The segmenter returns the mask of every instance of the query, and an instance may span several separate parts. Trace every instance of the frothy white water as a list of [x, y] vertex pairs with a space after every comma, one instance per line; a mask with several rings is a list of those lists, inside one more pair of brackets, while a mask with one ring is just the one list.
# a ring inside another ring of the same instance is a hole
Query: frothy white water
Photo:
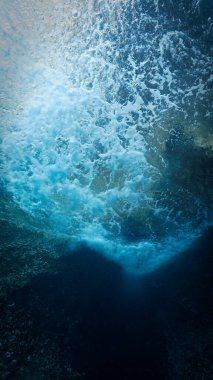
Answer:
[[[84, 241], [123, 263], [127, 269], [143, 272], [153, 269], [173, 255], [187, 247], [208, 223], [208, 208], [202, 198], [186, 182], [171, 179], [171, 170], [175, 171], [168, 153], [168, 146], [184, 146], [186, 140], [194, 140], [204, 121], [212, 117], [209, 105], [211, 56], [204, 51], [202, 38], [195, 38], [185, 31], [180, 22], [171, 21], [166, 13], [160, 13], [160, 2], [152, 1], [141, 2], [133, 1], [81, 1], [33, 2], [16, 0], [9, 4], [5, 0], [1, 16], [2, 50], [3, 93], [2, 134], [2, 184], [20, 207], [41, 222], [41, 228], [56, 235], [69, 237], [71, 247], [80, 242]], [[177, 165], [183, 164], [178, 154]]]

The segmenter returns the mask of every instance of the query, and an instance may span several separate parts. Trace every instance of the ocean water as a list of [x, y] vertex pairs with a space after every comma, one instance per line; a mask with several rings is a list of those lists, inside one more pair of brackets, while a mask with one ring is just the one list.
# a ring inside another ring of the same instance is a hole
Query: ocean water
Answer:
[[65, 239], [70, 250], [83, 242], [92, 248], [98, 249], [124, 266], [127, 271], [145, 273], [158, 267], [171, 257], [189, 246], [211, 223], [211, 204], [212, 114], [212, 1], [182, 1], [175, 5], [172, 1], [64, 1], [16, 1], [2, 1], [1, 14], [1, 182], [2, 190], [30, 221], [30, 230], [37, 230], [60, 239]]
[[0, 380], [73, 380], [138, 380], [209, 380], [213, 378], [212, 356], [213, 348], [212, 283], [213, 105], [213, 4], [211, 0], [70, 0], [1, 0], [0, 15], [0, 287]]

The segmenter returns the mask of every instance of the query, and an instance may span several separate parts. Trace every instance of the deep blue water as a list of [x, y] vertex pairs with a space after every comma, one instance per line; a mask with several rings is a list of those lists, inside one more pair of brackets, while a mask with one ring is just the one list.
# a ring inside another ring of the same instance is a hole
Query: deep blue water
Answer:
[[[213, 267], [212, 252], [212, 230], [209, 230], [205, 235], [192, 249], [176, 258], [154, 273], [139, 277], [126, 277], [119, 265], [107, 260], [96, 252], [83, 248], [59, 260], [57, 274], [36, 276], [30, 283], [18, 291], [13, 292], [1, 303], [2, 315], [9, 314], [10, 339], [14, 339], [13, 352], [7, 352], [10, 345], [6, 335], [8, 331], [1, 332], [3, 338], [1, 348], [1, 379], [44, 379], [73, 379], [68, 368], [73, 368], [78, 374], [79, 378], [91, 380], [108, 379], [211, 379], [213, 374], [212, 361], [212, 332], [212, 271]], [[1, 326], [8, 328], [5, 319]]]

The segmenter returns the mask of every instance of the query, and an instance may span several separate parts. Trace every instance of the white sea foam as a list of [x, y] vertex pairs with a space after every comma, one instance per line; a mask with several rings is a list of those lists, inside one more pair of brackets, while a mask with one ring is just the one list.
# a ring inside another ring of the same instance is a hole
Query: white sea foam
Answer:
[[174, 254], [186, 248], [208, 223], [205, 216], [207, 211], [201, 200], [186, 187], [169, 182], [170, 165], [166, 151], [166, 145], [177, 125], [182, 123], [184, 133], [192, 138], [195, 134], [203, 103], [208, 108], [210, 73], [210, 57], [202, 51], [202, 43], [184, 31], [176, 29], [177, 24], [169, 24], [166, 14], [160, 14], [159, 2], [149, 0], [142, 4], [136, 1], [54, 1], [34, 2], [14, 0], [11, 5], [3, 1], [2, 22], [2, 70], [4, 74], [2, 126], [2, 180], [4, 186], [21, 208], [43, 222], [42, 227], [56, 235], [69, 237], [71, 246], [83, 241], [121, 262], [128, 269], [144, 272], [155, 268]]

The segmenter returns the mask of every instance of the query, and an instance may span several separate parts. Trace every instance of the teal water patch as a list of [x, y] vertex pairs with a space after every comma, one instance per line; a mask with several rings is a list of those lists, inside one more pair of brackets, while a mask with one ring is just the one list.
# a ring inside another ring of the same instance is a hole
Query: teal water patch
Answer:
[[[171, 6], [172, 2], [151, 1], [79, 1], [50, 3], [46, 0], [42, 3], [15, 0], [10, 4], [4, 1], [1, 14], [2, 55], [1, 66], [2, 84], [2, 115], [1, 174], [3, 187], [19, 207], [33, 218], [43, 232], [68, 239], [71, 248], [82, 242], [98, 249], [123, 264], [126, 269], [140, 273], [153, 270], [174, 255], [189, 246], [211, 222], [211, 182], [212, 138], [211, 132], [212, 118], [212, 61], [210, 40], [213, 21], [200, 2], [192, 2]], [[193, 19], [200, 20], [200, 24], [194, 23]]]

